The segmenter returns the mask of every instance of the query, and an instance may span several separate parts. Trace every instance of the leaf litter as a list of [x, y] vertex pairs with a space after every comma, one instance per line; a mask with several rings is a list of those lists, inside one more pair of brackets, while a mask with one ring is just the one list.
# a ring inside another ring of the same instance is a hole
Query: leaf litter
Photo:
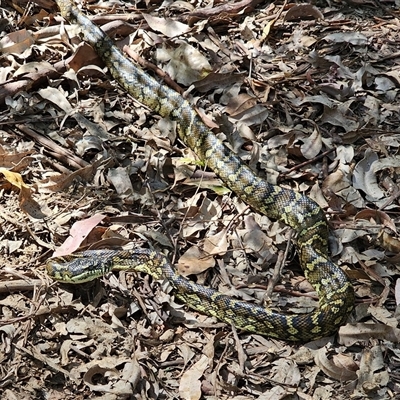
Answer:
[[[292, 248], [285, 249], [291, 235], [288, 228], [252, 211], [225, 188], [176, 137], [176, 125], [149, 112], [117, 87], [94, 52], [79, 39], [79, 30], [64, 23], [52, 4], [35, 4], [26, 15], [7, 5], [3, 9], [1, 49], [0, 211], [0, 356], [1, 398], [69, 398], [296, 399], [400, 398], [398, 309], [399, 301], [398, 236], [399, 166], [399, 10], [396, 1], [318, 1], [311, 4], [247, 1], [208, 4], [177, 2], [160, 5], [155, 2], [85, 4], [85, 13], [94, 17], [131, 54], [151, 72], [180, 87], [224, 141], [265, 178], [307, 193], [325, 209], [331, 228], [331, 253], [354, 282], [357, 299], [354, 314], [336, 336], [305, 344], [293, 344], [242, 332], [176, 303], [169, 282], [157, 282], [143, 274], [129, 273], [112, 274], [79, 287], [52, 283], [43, 270], [46, 259], [67, 246], [93, 248], [123, 246], [133, 248], [147, 245], [165, 253], [190, 279], [243, 299], [268, 305], [286, 312], [308, 312], [317, 303], [313, 291], [304, 279]], [[276, 262], [286, 265], [281, 272], [274, 270]], [[268, 286], [280, 277], [274, 289]]]

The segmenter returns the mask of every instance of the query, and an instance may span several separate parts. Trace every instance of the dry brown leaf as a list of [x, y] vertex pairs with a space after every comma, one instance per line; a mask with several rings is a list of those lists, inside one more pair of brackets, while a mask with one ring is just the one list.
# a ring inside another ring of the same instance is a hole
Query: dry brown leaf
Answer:
[[98, 168], [105, 161], [100, 159], [85, 167], [79, 169], [72, 173], [69, 172], [59, 175], [52, 176], [46, 183], [42, 182], [39, 186], [39, 191], [46, 192], [58, 192], [66, 189], [70, 187], [75, 180], [86, 182], [92, 179]]
[[[364, 7], [343, 7], [343, 1], [324, 2], [325, 21], [321, 23], [311, 4], [254, 1], [193, 3], [165, 2], [159, 7], [147, 8], [149, 17], [146, 22], [132, 5], [102, 2], [100, 14], [95, 10], [100, 4], [83, 2], [83, 9], [98, 25], [122, 19], [129, 22], [124, 30], [116, 29], [117, 35], [135, 52], [151, 61], [163, 44], [174, 50], [182, 41], [199, 50], [215, 72], [186, 94], [207, 116], [224, 115], [212, 124], [220, 138], [264, 178], [313, 194], [327, 212], [330, 225], [340, 239], [333, 253], [354, 281], [358, 301], [353, 318], [370, 324], [344, 327], [339, 336], [349, 347], [333, 342], [331, 363], [338, 369], [351, 370], [362, 360], [360, 379], [346, 385], [326, 375], [305, 352], [285, 363], [296, 351], [296, 345], [240, 332], [232, 340], [230, 327], [174, 303], [170, 285], [132, 274], [111, 275], [105, 288], [100, 281], [71, 289], [54, 283], [46, 289], [43, 268], [49, 246], [66, 236], [73, 222], [101, 212], [110, 216], [94, 233], [107, 236], [95, 244], [120, 244], [139, 235], [163, 248], [174, 242], [178, 260], [183, 250], [202, 242], [214, 255], [220, 267], [198, 277], [214, 286], [229, 286], [228, 292], [249, 300], [262, 299], [262, 288], [242, 287], [250, 282], [263, 283], [272, 272], [270, 262], [286, 244], [285, 228], [248, 208], [232, 194], [216, 198], [216, 194], [228, 193], [220, 183], [177, 138], [176, 125], [140, 106], [117, 86], [90, 47], [83, 44], [77, 28], [62, 20], [52, 2], [40, 0], [28, 8], [26, 2], [3, 3], [0, 24], [5, 39], [14, 51], [3, 56], [0, 72], [0, 99], [3, 109], [0, 137], [0, 165], [20, 174], [35, 192], [34, 200], [52, 210], [45, 221], [25, 216], [9, 184], [0, 197], [0, 245], [1, 323], [14, 326], [10, 337], [2, 330], [2, 397], [33, 400], [44, 391], [47, 398], [69, 400], [96, 394], [105, 398], [179, 398], [179, 382], [183, 373], [206, 354], [209, 368], [193, 383], [194, 396], [222, 400], [310, 399], [395, 398], [400, 392], [396, 374], [399, 353], [395, 305], [398, 301], [399, 256], [388, 258], [382, 248], [398, 253], [398, 229], [400, 124], [398, 100], [400, 91], [399, 44], [400, 27], [395, 14], [389, 12], [394, 1], [357, 1]], [[304, 279], [292, 252], [290, 267], [283, 270], [283, 282], [309, 293], [310, 289], [298, 283]], [[314, 300], [287, 301], [285, 295], [271, 295], [274, 308], [308, 311]], [[357, 174], [369, 174], [361, 190], [353, 186], [355, 165]], [[42, 285], [24, 279], [24, 286], [10, 284], [36, 273], [43, 281]], [[112, 158], [109, 165], [96, 162], [90, 149]], [[130, 187], [117, 180], [127, 176], [133, 188], [132, 198], [120, 200]], [[82, 160], [69, 164], [72, 153], [78, 153], [90, 166], [80, 171]], [[223, 107], [244, 96], [238, 108], [232, 106], [235, 121]], [[131, 355], [138, 347], [147, 353], [138, 364]], [[121, 236], [106, 228], [114, 222], [123, 224]], [[365, 158], [368, 148], [377, 155], [370, 169]], [[57, 142], [50, 150], [42, 139], [48, 135]], [[376, 184], [385, 196], [371, 201]], [[55, 181], [52, 194], [43, 184], [58, 175]], [[111, 166], [117, 192], [106, 176]], [[303, 19], [309, 13], [313, 21], [289, 21], [295, 17]], [[196, 267], [203, 256], [199, 254], [189, 262]], [[381, 241], [376, 240], [382, 225], [386, 226]], [[17, 287], [24, 293], [14, 297], [11, 292]], [[52, 103], [54, 89], [62, 95]], [[272, 375], [291, 384], [276, 383]], [[192, 59], [187, 70], [196, 69]], [[233, 251], [221, 258], [227, 247]], [[26, 127], [36, 134], [28, 137]], [[73, 117], [64, 116], [72, 108]], [[228, 11], [240, 6], [240, 12]]]
[[361, 161], [357, 163], [353, 172], [353, 184], [354, 188], [363, 190], [367, 194], [367, 198], [371, 201], [375, 201], [380, 199], [384, 197], [384, 193], [378, 185], [376, 171], [374, 165], [378, 161], [378, 157], [376, 153], [370, 149], [367, 149], [365, 153], [364, 157]]
[[204, 252], [210, 255], [218, 255], [222, 256], [226, 254], [228, 248], [227, 233], [227, 229], [222, 229], [221, 231], [214, 235], [205, 238], [203, 245]]
[[400, 250], [400, 240], [384, 231], [383, 230], [379, 236], [378, 235], [378, 240], [382, 247], [386, 250], [391, 252], [395, 254], [399, 254]]
[[390, 216], [387, 213], [380, 210], [365, 209], [360, 211], [356, 214], [354, 218], [357, 219], [364, 219], [369, 220], [373, 219], [377, 223], [382, 224], [387, 227], [391, 229], [393, 232], [397, 232], [396, 227], [394, 222]]
[[21, 29], [10, 33], [2, 38], [0, 42], [0, 51], [4, 54], [14, 54], [20, 57], [25, 58], [31, 54], [32, 46], [35, 42], [34, 37], [31, 32], [25, 29]]
[[205, 271], [210, 268], [214, 267], [215, 261], [213, 256], [199, 249], [198, 246], [192, 246], [181, 256], [178, 262], [177, 267], [180, 274], [187, 276], [193, 274], [198, 274]]
[[319, 9], [315, 6], [311, 4], [300, 4], [294, 6], [289, 9], [285, 16], [285, 20], [287, 21], [291, 21], [301, 19], [299, 20], [304, 19], [312, 17], [315, 19], [324, 19], [323, 15]]

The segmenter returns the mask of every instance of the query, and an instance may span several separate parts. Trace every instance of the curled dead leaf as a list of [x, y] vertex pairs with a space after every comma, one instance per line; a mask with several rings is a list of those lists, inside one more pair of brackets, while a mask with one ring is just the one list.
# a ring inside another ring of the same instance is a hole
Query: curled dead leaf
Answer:
[[19, 202], [21, 210], [32, 217], [36, 219], [42, 219], [46, 217], [46, 215], [41, 206], [34, 200], [32, 191], [30, 187], [24, 182], [22, 177], [19, 173], [11, 171], [5, 168], [0, 168], [0, 174], [2, 174], [7, 182], [12, 185], [12, 187], [19, 189]]
[[315, 352], [315, 362], [324, 373], [330, 377], [336, 380], [343, 381], [348, 381], [357, 379], [357, 375], [356, 371], [358, 367], [350, 356], [342, 355], [344, 354], [335, 355], [330, 359], [328, 356], [328, 349], [324, 347]]

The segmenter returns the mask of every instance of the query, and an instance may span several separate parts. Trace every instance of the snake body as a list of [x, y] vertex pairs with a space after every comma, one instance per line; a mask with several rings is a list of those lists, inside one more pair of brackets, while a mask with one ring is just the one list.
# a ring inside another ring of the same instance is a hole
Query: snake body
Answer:
[[282, 339], [296, 341], [307, 341], [333, 334], [346, 320], [353, 307], [354, 295], [352, 286], [344, 272], [329, 259], [328, 252], [328, 228], [324, 213], [313, 200], [292, 190], [274, 185], [261, 178], [235, 154], [220, 141], [204, 124], [191, 104], [179, 94], [167, 86], [158, 82], [126, 58], [103, 31], [95, 25], [69, 0], [56, 0], [62, 15], [65, 19], [80, 26], [85, 41], [91, 45], [103, 60], [114, 78], [128, 93], [158, 114], [176, 121], [180, 138], [202, 159], [206, 166], [215, 172], [229, 188], [254, 209], [272, 218], [283, 221], [297, 232], [297, 246], [300, 263], [308, 280], [314, 287], [319, 297], [319, 307], [310, 313], [285, 315], [250, 303], [243, 302], [193, 282], [179, 275], [164, 255], [155, 251], [144, 249], [132, 252], [108, 250], [88, 251], [69, 256], [48, 260], [47, 271], [54, 279], [64, 282], [78, 283], [93, 279], [111, 270], [128, 270], [143, 271], [158, 279], [168, 279], [176, 292], [176, 296], [192, 308], [210, 315], [244, 330]]

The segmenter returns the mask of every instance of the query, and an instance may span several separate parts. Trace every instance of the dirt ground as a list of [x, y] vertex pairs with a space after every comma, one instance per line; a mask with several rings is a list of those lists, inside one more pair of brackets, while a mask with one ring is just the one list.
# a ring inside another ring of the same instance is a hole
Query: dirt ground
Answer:
[[279, 1], [105, 1], [79, 2], [79, 7], [149, 73], [181, 92], [198, 108], [204, 122], [264, 179], [309, 195], [324, 209], [331, 228], [330, 247], [333, 260], [341, 266], [354, 284], [357, 304], [346, 325], [334, 336], [308, 343], [292, 343], [242, 331], [188, 308], [176, 298], [170, 284], [137, 272], [115, 272], [81, 285], [59, 284], [46, 275], [45, 265], [56, 249], [149, 247], [165, 254], [183, 275], [226, 294], [288, 313], [307, 313], [317, 305], [318, 298], [301, 271], [295, 249], [295, 234], [286, 226], [252, 210], [225, 187], [177, 137], [176, 124], [141, 105], [118, 86], [92, 48], [82, 41], [78, 27], [67, 24], [53, 1], [6, 1], [1, 4], [0, 132], [0, 399], [223, 399], [240, 400], [400, 399], [400, 335], [397, 306], [400, 302], [399, 236], [400, 214], [400, 2], [364, 0], [299, 2]]

